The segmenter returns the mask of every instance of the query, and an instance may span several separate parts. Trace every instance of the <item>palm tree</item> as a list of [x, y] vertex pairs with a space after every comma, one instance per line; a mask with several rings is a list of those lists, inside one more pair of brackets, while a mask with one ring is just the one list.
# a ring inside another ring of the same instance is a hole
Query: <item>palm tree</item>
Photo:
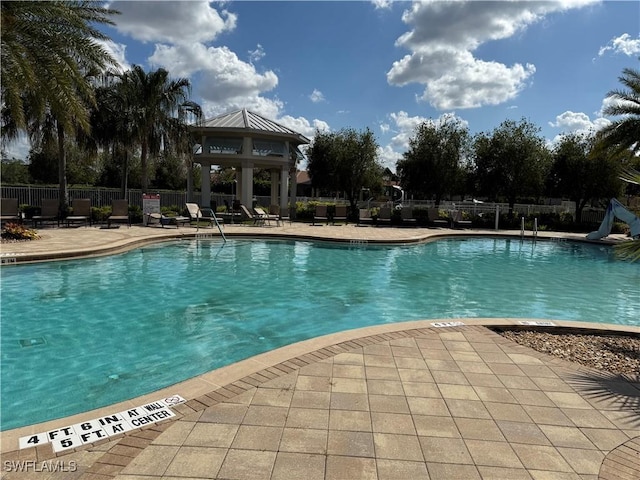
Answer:
[[135, 65], [132, 70], [125, 72], [120, 78], [129, 98], [134, 102], [130, 107], [130, 111], [134, 125], [134, 131], [141, 150], [142, 190], [146, 192], [149, 186], [148, 177], [148, 159], [158, 155], [163, 144], [163, 140], [168, 132], [172, 131], [176, 118], [180, 118], [181, 111], [190, 110], [199, 115], [200, 107], [196, 104], [188, 100], [191, 86], [190, 81], [185, 78], [170, 80], [168, 72], [161, 68], [155, 71], [147, 73], [140, 66]]
[[[616, 245], [616, 253], [621, 257], [632, 261], [636, 261], [640, 260], [640, 239], [636, 239], [635, 241], [626, 242]], [[625, 169], [620, 177], [623, 181], [634, 184], [640, 185], [640, 172], [631, 168]]]
[[62, 209], [67, 202], [65, 135], [78, 130], [88, 132], [90, 127], [88, 106], [94, 103], [94, 91], [87, 74], [116, 63], [112, 56], [95, 40], [108, 40], [107, 36], [95, 27], [99, 24], [114, 24], [108, 17], [119, 12], [102, 7], [96, 2], [83, 0], [59, 1], [9, 1], [0, 3], [1, 11], [1, 70], [2, 82], [1, 91], [4, 107], [3, 118], [11, 118], [10, 122], [3, 124], [3, 138], [13, 138], [21, 131], [38, 132], [43, 125], [49, 125], [53, 120], [58, 146], [59, 176], [59, 197]]
[[111, 75], [107, 84], [97, 87], [96, 92], [97, 107], [93, 110], [91, 118], [92, 128], [92, 139], [95, 143], [95, 147], [101, 147], [111, 154], [114, 160], [122, 153], [122, 164], [120, 169], [121, 177], [121, 198], [125, 198], [128, 186], [129, 159], [137, 144], [137, 133], [135, 129], [135, 120], [132, 109], [136, 108], [136, 100], [126, 83], [120, 81], [119, 75]]
[[[612, 90], [606, 96], [618, 100], [604, 109], [603, 114], [620, 117], [608, 126], [598, 132], [598, 148], [604, 150], [610, 149], [614, 155], [626, 152], [635, 155], [640, 155], [640, 71], [629, 68], [625, 68], [618, 80], [629, 90]], [[622, 257], [633, 261], [640, 260], [640, 241], [626, 242], [616, 247], [617, 253]], [[629, 183], [640, 184], [640, 172], [634, 170], [627, 166], [620, 178]]]
[[625, 68], [619, 80], [629, 90], [612, 90], [606, 96], [618, 101], [606, 107], [602, 112], [606, 115], [620, 117], [599, 132], [600, 140], [605, 147], [615, 147], [616, 151], [630, 150], [635, 154], [640, 153], [640, 71], [629, 68]]

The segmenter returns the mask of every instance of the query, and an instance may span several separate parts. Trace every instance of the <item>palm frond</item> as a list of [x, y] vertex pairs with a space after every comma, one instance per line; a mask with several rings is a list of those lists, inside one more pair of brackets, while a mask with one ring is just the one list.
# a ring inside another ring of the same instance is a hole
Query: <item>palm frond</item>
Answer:
[[615, 252], [617, 257], [621, 259], [627, 260], [633, 262], [640, 260], [640, 240], [629, 240], [631, 241], [626, 241], [615, 246]]

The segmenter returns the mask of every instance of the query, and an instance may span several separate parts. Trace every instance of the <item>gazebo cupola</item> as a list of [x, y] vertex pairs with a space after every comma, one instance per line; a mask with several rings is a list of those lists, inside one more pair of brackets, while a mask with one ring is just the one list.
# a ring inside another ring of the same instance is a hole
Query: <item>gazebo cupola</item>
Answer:
[[246, 109], [241, 109], [206, 120], [200, 124], [189, 127], [198, 145], [192, 159], [201, 165], [202, 179], [202, 191], [201, 204], [209, 207], [211, 190], [210, 177], [211, 165], [236, 168], [238, 187], [237, 194], [242, 203], [250, 206], [253, 198], [253, 175], [254, 167], [271, 170], [271, 204], [276, 204], [285, 209], [289, 201], [295, 205], [295, 184], [291, 189], [291, 200], [287, 196], [289, 185], [289, 176], [292, 171], [291, 180], [295, 183], [296, 162], [303, 157], [298, 147], [310, 143], [308, 138], [290, 129]]

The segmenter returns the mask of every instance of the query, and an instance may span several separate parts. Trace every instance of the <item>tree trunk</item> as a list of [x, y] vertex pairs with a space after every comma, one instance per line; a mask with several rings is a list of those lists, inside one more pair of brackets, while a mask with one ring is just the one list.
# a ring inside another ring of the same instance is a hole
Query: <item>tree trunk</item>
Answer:
[[121, 176], [121, 199], [128, 199], [127, 193], [128, 183], [128, 170], [129, 156], [129, 152], [127, 148], [125, 148], [122, 171]]
[[[191, 159], [187, 159], [185, 160], [187, 170], [186, 175], [187, 201], [192, 202], [193, 200], [193, 192], [194, 188], [193, 181], [193, 163]], [[233, 179], [232, 181], [232, 195], [233, 193]]]
[[143, 194], [148, 192], [148, 180], [147, 163], [148, 147], [148, 143], [146, 139], [142, 141], [141, 150], [141, 186]]
[[509, 203], [509, 209], [508, 214], [509, 218], [513, 218], [514, 210], [514, 206], [516, 199], [515, 197], [509, 197], [508, 201]]
[[584, 200], [576, 199], [575, 202], [576, 206], [575, 213], [575, 223], [580, 224], [581, 222], [582, 211], [586, 205], [587, 201], [586, 199]]
[[59, 212], [61, 216], [65, 216], [68, 204], [68, 190], [66, 172], [66, 152], [64, 144], [65, 138], [64, 128], [61, 123], [57, 122], [58, 151], [58, 162], [59, 198]]

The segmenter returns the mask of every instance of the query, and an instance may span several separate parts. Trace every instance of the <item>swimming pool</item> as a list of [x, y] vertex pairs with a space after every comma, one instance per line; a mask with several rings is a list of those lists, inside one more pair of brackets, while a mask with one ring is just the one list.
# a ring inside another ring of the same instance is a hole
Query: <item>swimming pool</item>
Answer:
[[640, 308], [640, 265], [617, 261], [610, 248], [577, 243], [527, 242], [505, 239], [457, 239], [410, 246], [354, 246], [304, 242], [230, 240], [226, 245], [209, 241], [185, 241], [169, 245], [152, 246], [111, 257], [19, 266], [2, 269], [1, 393], [3, 430], [77, 413], [141, 395], [265, 351], [319, 335], [381, 323], [434, 318], [481, 317], [514, 317], [547, 318], [637, 325]]

